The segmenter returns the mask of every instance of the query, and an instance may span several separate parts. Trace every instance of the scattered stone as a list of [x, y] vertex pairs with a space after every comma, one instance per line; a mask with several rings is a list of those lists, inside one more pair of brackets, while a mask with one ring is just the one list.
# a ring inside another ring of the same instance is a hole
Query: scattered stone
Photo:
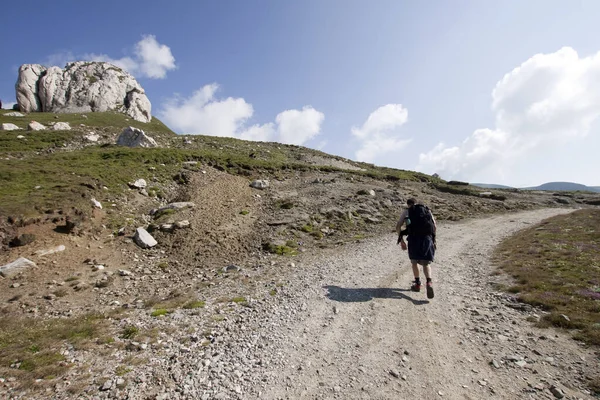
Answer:
[[164, 224], [160, 225], [160, 228], [159, 228], [161, 231], [169, 233], [174, 231], [175, 226], [173, 224], [167, 223], [169, 224]]
[[95, 265], [92, 267], [93, 271], [100, 271], [105, 269], [105, 266], [103, 265]]
[[34, 254], [37, 254], [39, 256], [44, 256], [64, 251], [66, 249], [65, 245], [60, 245], [54, 248], [43, 250], [39, 250]]
[[24, 117], [25, 115], [19, 112], [10, 112], [3, 115], [10, 117]]
[[138, 228], [137, 228], [134, 236], [134, 240], [137, 245], [143, 248], [150, 248], [156, 246], [158, 243], [144, 228], [140, 227]]
[[18, 134], [17, 139], [25, 139], [25, 136], [21, 135], [19, 135]]
[[126, 127], [119, 136], [116, 143], [117, 145], [129, 147], [140, 147], [147, 148], [156, 147], [159, 145], [157, 143], [152, 137], [148, 136], [140, 129], [132, 127]]
[[36, 121], [32, 121], [28, 124], [28, 128], [26, 128], [30, 131], [35, 131], [46, 130], [47, 128], [47, 127], [40, 123]]
[[147, 182], [143, 179], [137, 179], [135, 182], [131, 183], [129, 183], [129, 186], [136, 189], [143, 189], [147, 187]]
[[521, 361], [516, 361], [515, 364], [520, 367], [525, 367], [527, 364], [527, 362], [523, 360], [519, 360]]
[[65, 122], [56, 122], [52, 127], [53, 130], [61, 130], [65, 131], [67, 130], [71, 130], [69, 123]]
[[17, 126], [17, 125], [10, 123], [2, 123], [0, 126], [0, 130], [9, 131], [15, 130], [19, 130], [22, 129]]
[[565, 320], [565, 321], [569, 322], [571, 321], [569, 317], [567, 315], [563, 314], [562, 314], [559, 316]]
[[91, 142], [96, 143], [100, 139], [100, 135], [96, 134], [97, 133], [90, 132], [90, 133], [86, 135], [85, 134], [83, 138], [88, 141]]
[[172, 209], [177, 210], [188, 208], [193, 208], [195, 207], [195, 203], [191, 202], [175, 202], [167, 205], [163, 207], [161, 207], [151, 212], [151, 216], [153, 214], [160, 213], [166, 210]]
[[133, 276], [133, 273], [127, 270], [121, 269], [118, 271], [120, 276]]
[[250, 187], [262, 190], [268, 188], [270, 185], [268, 180], [254, 180], [250, 185]]
[[239, 266], [233, 265], [227, 265], [229, 266], [223, 267], [222, 271], [225, 273], [233, 272], [237, 272], [241, 271], [241, 268]]
[[560, 399], [564, 398], [564, 392], [559, 388], [553, 385], [550, 388], [551, 393], [553, 394], [555, 398]]
[[113, 384], [112, 380], [108, 380], [101, 386], [100, 390], [103, 391], [107, 391], [111, 389]]
[[376, 195], [375, 191], [371, 189], [370, 191], [369, 189], [369, 194], [370, 196], [374, 196]]
[[12, 286], [9, 287], [13, 288], [17, 288], [21, 286], [21, 284], [17, 282], [14, 283], [10, 285]]
[[175, 222], [176, 227], [181, 229], [188, 228], [191, 226], [190, 222], [188, 220], [184, 220]]
[[498, 361], [494, 359], [491, 362], [492, 365], [497, 369], [501, 368], [500, 367], [500, 365]]
[[99, 208], [97, 209], [101, 209], [103, 208], [100, 202], [98, 201], [94, 198], [92, 198], [91, 201], [94, 207]]
[[36, 239], [35, 235], [25, 233], [27, 234], [22, 234], [17, 237], [14, 238], [10, 243], [11, 246], [16, 247], [24, 246], [31, 243], [35, 241]]

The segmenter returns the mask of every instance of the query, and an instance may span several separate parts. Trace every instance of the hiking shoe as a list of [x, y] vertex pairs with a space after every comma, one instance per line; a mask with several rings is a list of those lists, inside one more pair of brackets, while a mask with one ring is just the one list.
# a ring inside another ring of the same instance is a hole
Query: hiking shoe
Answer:
[[426, 285], [427, 298], [430, 299], [434, 298], [434, 292], [432, 284], [432, 282], [427, 282]]
[[411, 286], [411, 291], [416, 292], [420, 292], [421, 288], [421, 284], [415, 281], [414, 281]]

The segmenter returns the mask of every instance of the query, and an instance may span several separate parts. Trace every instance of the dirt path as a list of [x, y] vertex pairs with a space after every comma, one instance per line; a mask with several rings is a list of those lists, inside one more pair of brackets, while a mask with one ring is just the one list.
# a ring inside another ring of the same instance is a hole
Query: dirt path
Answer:
[[[274, 343], [270, 350], [276, 359], [257, 394], [266, 399], [329, 398], [352, 399], [473, 399], [560, 398], [559, 389], [568, 398], [592, 398], [585, 390], [585, 380], [598, 373], [598, 360], [592, 350], [582, 347], [562, 333], [534, 328], [525, 318], [537, 318], [536, 310], [511, 308], [521, 306], [505, 295], [494, 292], [489, 282], [492, 270], [488, 257], [501, 238], [550, 216], [569, 211], [553, 209], [534, 211], [451, 224], [442, 224], [439, 230], [439, 244], [434, 271], [436, 298], [428, 302], [424, 292], [412, 293], [408, 289], [412, 274], [406, 254], [401, 252], [392, 235], [345, 248], [335, 256], [313, 262], [307, 273], [291, 284], [295, 293], [289, 307], [300, 307], [295, 322], [279, 325], [272, 335]], [[273, 328], [267, 323], [265, 329]]]

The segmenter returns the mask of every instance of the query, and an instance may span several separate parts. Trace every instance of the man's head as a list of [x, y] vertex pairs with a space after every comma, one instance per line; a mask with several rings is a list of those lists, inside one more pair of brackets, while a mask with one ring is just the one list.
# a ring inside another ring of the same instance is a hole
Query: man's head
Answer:
[[416, 205], [416, 200], [413, 198], [409, 198], [407, 201], [407, 203], [408, 207], [412, 207], [415, 203]]

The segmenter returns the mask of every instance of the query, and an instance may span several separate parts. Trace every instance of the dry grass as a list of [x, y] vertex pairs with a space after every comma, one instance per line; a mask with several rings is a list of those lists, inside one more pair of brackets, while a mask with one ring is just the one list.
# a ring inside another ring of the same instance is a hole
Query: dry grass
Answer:
[[102, 316], [96, 315], [87, 315], [77, 318], [44, 320], [38, 319], [9, 317], [5, 316], [0, 318], [0, 376], [7, 377], [16, 377], [19, 383], [24, 387], [30, 387], [36, 379], [53, 379], [64, 374], [70, 367], [61, 352], [67, 343], [77, 348], [86, 348], [92, 344], [93, 340], [105, 331], [106, 325]]
[[552, 326], [576, 330], [574, 337], [589, 344], [600, 345], [600, 209], [577, 210], [571, 214], [554, 217], [544, 221], [539, 225], [531, 227], [504, 241], [495, 251], [495, 259], [498, 265], [515, 279], [516, 285], [507, 289], [511, 292], [517, 293], [520, 300], [549, 312], [537, 324], [542, 327]]

